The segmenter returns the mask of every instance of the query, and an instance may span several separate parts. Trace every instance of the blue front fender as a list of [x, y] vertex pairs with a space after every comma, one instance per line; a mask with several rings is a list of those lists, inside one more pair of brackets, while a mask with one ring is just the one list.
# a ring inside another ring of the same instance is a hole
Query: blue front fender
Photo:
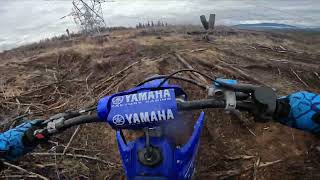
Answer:
[[160, 138], [156, 137], [151, 138], [151, 145], [161, 150], [163, 159], [161, 163], [155, 167], [147, 167], [141, 164], [138, 159], [138, 151], [145, 147], [146, 143], [145, 137], [140, 138], [132, 142], [126, 143], [120, 131], [116, 132], [117, 141], [119, 149], [125, 171], [126, 177], [128, 180], [141, 178], [156, 179], [162, 178], [167, 179], [177, 179], [181, 180], [185, 179], [189, 179], [193, 176], [194, 170], [194, 166], [200, 140], [201, 133], [204, 123], [204, 112], [202, 112], [199, 117], [194, 127], [192, 135], [187, 142], [187, 143], [179, 148], [174, 145], [167, 140], [164, 136]]

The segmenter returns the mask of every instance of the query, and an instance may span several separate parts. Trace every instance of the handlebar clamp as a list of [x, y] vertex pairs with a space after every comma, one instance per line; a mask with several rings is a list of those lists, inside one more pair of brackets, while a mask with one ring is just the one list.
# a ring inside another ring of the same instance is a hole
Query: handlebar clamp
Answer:
[[54, 120], [50, 122], [48, 122], [47, 127], [47, 129], [48, 133], [53, 134], [57, 132], [58, 132], [58, 131], [62, 126], [63, 128], [65, 118], [63, 117], [60, 118], [55, 120]]
[[236, 107], [236, 95], [234, 91], [225, 91], [225, 95], [226, 105], [225, 110], [229, 112], [231, 111], [235, 111]]
[[[208, 95], [215, 98], [216, 99], [221, 99], [225, 100], [226, 104], [225, 109], [227, 112], [234, 112], [236, 109], [237, 102], [236, 96], [236, 92], [231, 90], [225, 89], [222, 87], [221, 87], [219, 83], [215, 82], [212, 88], [209, 88], [209, 90]], [[236, 80], [228, 79], [217, 79], [217, 81], [221, 81], [231, 85], [236, 84], [237, 84], [237, 82]]]

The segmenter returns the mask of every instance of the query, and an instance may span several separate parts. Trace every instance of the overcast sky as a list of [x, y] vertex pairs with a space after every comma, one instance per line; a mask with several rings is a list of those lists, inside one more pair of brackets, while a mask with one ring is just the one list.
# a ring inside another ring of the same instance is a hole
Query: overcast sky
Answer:
[[[250, 23], [273, 22], [301, 26], [320, 27], [320, 0], [113, 0], [115, 2], [105, 3], [103, 7], [104, 18], [108, 26], [135, 26], [138, 22], [152, 20], [156, 21], [160, 19], [171, 24], [200, 24], [199, 15], [204, 14], [217, 13], [217, 24], [231, 25], [243, 23]], [[42, 39], [65, 33], [65, 29], [72, 31], [78, 31], [78, 28], [75, 26], [71, 17], [60, 19], [62, 17], [70, 13], [72, 9], [72, 0], [0, 0], [0, 51], [28, 43], [38, 41]]]

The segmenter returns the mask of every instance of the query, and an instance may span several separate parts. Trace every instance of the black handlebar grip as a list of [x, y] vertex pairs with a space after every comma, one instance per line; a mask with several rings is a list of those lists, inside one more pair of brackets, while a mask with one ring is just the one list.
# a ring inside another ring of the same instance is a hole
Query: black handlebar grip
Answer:
[[184, 111], [191, 110], [203, 109], [210, 108], [225, 108], [226, 104], [225, 101], [219, 100], [209, 99], [205, 99], [203, 100], [185, 101], [177, 101], [177, 104], [178, 110]]
[[84, 115], [76, 117], [75, 117], [64, 121], [63, 127], [61, 127], [61, 130], [67, 129], [74, 126], [87, 123], [101, 122], [101, 121], [97, 115]]

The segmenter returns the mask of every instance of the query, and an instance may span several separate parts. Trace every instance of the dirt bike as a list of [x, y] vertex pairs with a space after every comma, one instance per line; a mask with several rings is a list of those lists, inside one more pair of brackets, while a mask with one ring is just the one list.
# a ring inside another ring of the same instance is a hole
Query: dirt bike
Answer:
[[[181, 70], [169, 75], [158, 75], [147, 79], [132, 89], [101, 98], [96, 107], [78, 111], [67, 112], [53, 116], [44, 122], [41, 128], [33, 129], [31, 135], [27, 138], [34, 139], [42, 139], [62, 132], [67, 129], [81, 124], [101, 122], [109, 124], [116, 132], [116, 136], [118, 147], [121, 157], [126, 179], [193, 179], [195, 172], [195, 162], [200, 140], [201, 131], [204, 125], [204, 112], [201, 112], [198, 119], [195, 124], [193, 131], [187, 142], [181, 145], [177, 145], [166, 136], [166, 131], [173, 123], [180, 118], [181, 113], [193, 110], [213, 108], [219, 108], [233, 114], [239, 115], [240, 111], [246, 111], [252, 114], [256, 118], [262, 120], [270, 120], [282, 108], [277, 106], [277, 96], [272, 88], [247, 84], [239, 84], [237, 80], [212, 78], [207, 75], [195, 70]], [[172, 85], [167, 82], [171, 79], [175, 79], [185, 81], [196, 85], [206, 90], [208, 94], [208, 98], [199, 100], [188, 101], [187, 95], [181, 87], [177, 85]], [[177, 73], [192, 71], [212, 81], [212, 85], [207, 87], [202, 85], [194, 80], [175, 75]], [[143, 131], [145, 135], [128, 143], [123, 134], [123, 130]], [[96, 114], [90, 115], [84, 115], [84, 113], [96, 110]]]

